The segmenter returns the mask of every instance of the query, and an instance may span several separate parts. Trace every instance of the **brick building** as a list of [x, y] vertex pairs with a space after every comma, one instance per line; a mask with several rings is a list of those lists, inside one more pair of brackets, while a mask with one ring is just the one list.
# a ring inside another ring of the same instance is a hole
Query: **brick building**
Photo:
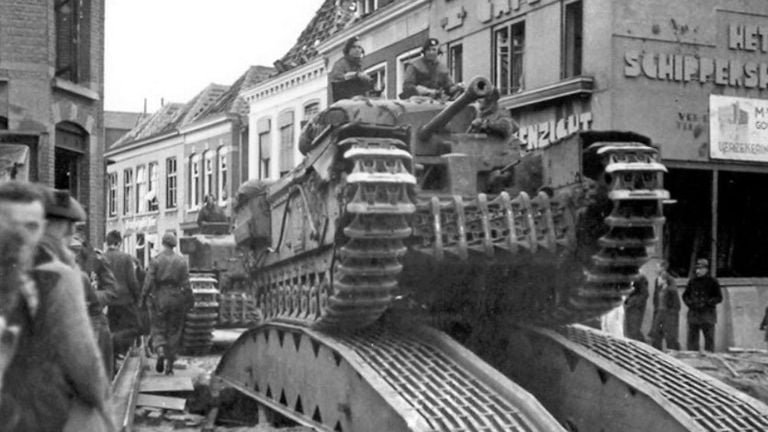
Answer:
[[88, 215], [87, 231], [90, 239], [96, 244], [101, 244], [104, 234], [104, 166], [103, 161], [104, 141], [103, 118], [104, 0], [50, 0], [46, 1], [0, 0], [0, 144], [23, 146], [27, 154], [30, 179], [68, 190], [86, 207]]

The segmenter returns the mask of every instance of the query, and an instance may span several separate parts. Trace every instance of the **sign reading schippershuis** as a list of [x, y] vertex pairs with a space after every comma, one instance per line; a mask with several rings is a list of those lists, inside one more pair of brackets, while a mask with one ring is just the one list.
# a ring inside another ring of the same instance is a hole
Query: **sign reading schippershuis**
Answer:
[[710, 119], [710, 158], [717, 159], [768, 162], [768, 100], [742, 98], [714, 95], [710, 95], [709, 105]]

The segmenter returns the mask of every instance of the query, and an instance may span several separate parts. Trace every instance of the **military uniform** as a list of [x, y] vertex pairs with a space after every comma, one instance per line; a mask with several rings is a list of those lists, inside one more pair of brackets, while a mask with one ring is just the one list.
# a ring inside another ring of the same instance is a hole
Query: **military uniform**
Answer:
[[81, 271], [81, 276], [85, 293], [86, 307], [97, 344], [104, 362], [107, 377], [111, 378], [114, 374], [114, 361], [112, 336], [108, 319], [104, 312], [105, 305], [100, 298], [96, 289], [93, 285], [90, 278], [86, 272]]
[[416, 87], [420, 85], [426, 87], [436, 90], [440, 90], [446, 93], [450, 93], [453, 89], [455, 85], [446, 66], [439, 61], [429, 62], [423, 56], [409, 63], [405, 70], [403, 85], [403, 91], [399, 98], [406, 99], [412, 96], [418, 95]]
[[135, 265], [131, 256], [115, 248], [109, 248], [102, 256], [112, 270], [117, 284], [117, 297], [109, 306], [108, 315], [110, 327], [112, 331], [116, 350], [123, 353], [139, 334], [141, 328], [138, 315], [139, 301], [141, 293], [141, 287], [137, 278]]
[[[166, 249], [153, 259], [149, 266], [142, 293], [142, 299], [148, 298], [149, 302], [152, 344], [158, 353], [159, 359], [165, 358], [171, 368], [180, 346], [182, 332], [186, 312], [190, 306], [191, 294], [188, 266], [184, 258], [171, 250]], [[158, 364], [158, 370], [163, 369]]]

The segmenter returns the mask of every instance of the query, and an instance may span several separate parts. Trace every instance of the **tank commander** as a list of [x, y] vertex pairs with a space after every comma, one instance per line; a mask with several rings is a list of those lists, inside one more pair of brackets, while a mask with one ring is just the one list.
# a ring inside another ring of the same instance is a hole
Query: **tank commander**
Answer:
[[205, 198], [204, 207], [198, 212], [197, 223], [201, 228], [205, 223], [216, 223], [227, 222], [227, 218], [222, 209], [217, 206], [215, 197], [209, 194]]
[[454, 96], [464, 90], [460, 85], [455, 84], [445, 64], [439, 61], [438, 56], [443, 53], [439, 48], [439, 41], [434, 38], [429, 38], [423, 45], [421, 50], [422, 56], [413, 61], [406, 66], [403, 84], [403, 91], [400, 95], [400, 99], [406, 99], [412, 96], [426, 96], [434, 98], [439, 98], [441, 94]]
[[332, 94], [331, 100], [334, 101], [355, 96], [365, 96], [373, 87], [373, 82], [371, 78], [362, 71], [362, 62], [364, 50], [359, 41], [359, 37], [356, 36], [349, 39], [346, 43], [343, 49], [344, 56], [335, 62], [328, 76], [328, 84]]

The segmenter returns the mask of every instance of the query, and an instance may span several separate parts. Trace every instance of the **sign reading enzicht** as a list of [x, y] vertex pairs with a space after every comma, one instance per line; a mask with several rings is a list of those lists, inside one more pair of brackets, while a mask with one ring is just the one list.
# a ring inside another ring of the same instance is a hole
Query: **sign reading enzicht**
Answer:
[[709, 107], [710, 117], [710, 158], [717, 159], [768, 162], [768, 100], [742, 98], [714, 95], [710, 95]]

